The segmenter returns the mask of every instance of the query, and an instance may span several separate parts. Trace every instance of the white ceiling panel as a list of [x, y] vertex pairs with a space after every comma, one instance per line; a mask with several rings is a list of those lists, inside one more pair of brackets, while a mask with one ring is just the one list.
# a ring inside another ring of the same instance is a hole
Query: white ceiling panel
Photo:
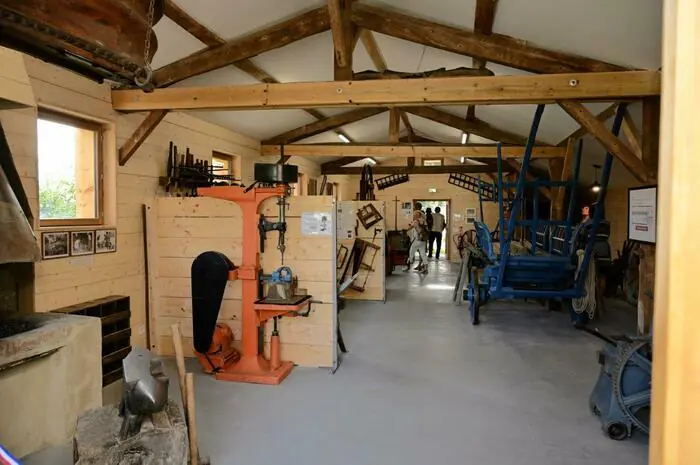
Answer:
[[476, 0], [439, 0], [435, 1], [415, 0], [392, 0], [390, 1], [372, 1], [371, 3], [383, 7], [397, 10], [404, 14], [416, 16], [445, 24], [471, 29], [473, 28], [475, 14]]
[[189, 112], [194, 116], [206, 121], [219, 125], [260, 140], [264, 140], [284, 132], [314, 121], [312, 117], [301, 110], [257, 110], [253, 111], [205, 111]]
[[158, 48], [151, 64], [154, 69], [164, 66], [185, 57], [207, 47], [168, 18], [164, 16], [154, 27], [155, 32], [158, 40]]
[[245, 35], [253, 31], [261, 29], [298, 15], [303, 12], [323, 5], [326, 2], [315, 0], [286, 0], [282, 1], [270, 0], [238, 0], [234, 1], [214, 0], [176, 0], [179, 6], [198, 21], [225, 39], [228, 39]]
[[260, 82], [246, 73], [232, 66], [228, 66], [207, 73], [190, 78], [175, 84], [174, 87], [192, 87], [215, 86], [243, 85], [256, 84]]
[[286, 46], [263, 54], [255, 58], [257, 64], [281, 82], [333, 81], [333, 50], [332, 37], [330, 31], [309, 37]]
[[505, 2], [499, 2], [493, 31], [526, 40], [543, 47], [573, 53], [622, 65], [653, 69], [661, 66], [661, 34], [662, 2], [658, 0], [559, 0], [555, 1], [509, 0]]
[[409, 72], [417, 72], [420, 67], [425, 47], [421, 45], [377, 33], [373, 33], [375, 37], [377, 44], [384, 57], [388, 69], [396, 71]]

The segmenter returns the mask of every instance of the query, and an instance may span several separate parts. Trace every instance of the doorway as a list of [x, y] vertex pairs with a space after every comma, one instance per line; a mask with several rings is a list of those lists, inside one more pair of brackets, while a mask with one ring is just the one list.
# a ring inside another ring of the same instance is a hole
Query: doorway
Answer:
[[[416, 199], [413, 203], [417, 202], [421, 203], [423, 211], [426, 212], [428, 208], [434, 213], [436, 208], [440, 208], [440, 213], [444, 216], [446, 223], [450, 217], [450, 200]], [[441, 243], [439, 255], [440, 259], [449, 260], [449, 245], [447, 230], [448, 232], [449, 224], [448, 226], [441, 231]], [[433, 256], [437, 255], [435, 250], [437, 241], [433, 241]], [[429, 249], [430, 251], [430, 244]]]

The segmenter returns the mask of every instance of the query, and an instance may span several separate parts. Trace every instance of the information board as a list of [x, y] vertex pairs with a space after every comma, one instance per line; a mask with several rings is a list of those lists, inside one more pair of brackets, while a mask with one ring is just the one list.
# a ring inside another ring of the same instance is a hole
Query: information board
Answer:
[[628, 239], [644, 243], [655, 244], [656, 240], [657, 200], [657, 186], [650, 187], [632, 188], [628, 190]]

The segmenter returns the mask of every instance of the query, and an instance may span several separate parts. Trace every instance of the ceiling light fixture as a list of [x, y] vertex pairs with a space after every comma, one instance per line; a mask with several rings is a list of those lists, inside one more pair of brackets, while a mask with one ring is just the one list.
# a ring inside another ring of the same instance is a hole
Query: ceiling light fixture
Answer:
[[591, 191], [595, 193], [596, 193], [600, 192], [601, 188], [601, 186], [598, 180], [598, 173], [601, 166], [599, 165], [594, 164], [593, 166], [595, 170], [595, 181], [591, 187]]
[[350, 141], [348, 137], [341, 133], [337, 133], [338, 137], [341, 141], [345, 143], [349, 143]]
[[462, 133], [461, 140], [461, 144], [463, 145], [467, 143], [468, 139], [468, 134], [466, 133]]

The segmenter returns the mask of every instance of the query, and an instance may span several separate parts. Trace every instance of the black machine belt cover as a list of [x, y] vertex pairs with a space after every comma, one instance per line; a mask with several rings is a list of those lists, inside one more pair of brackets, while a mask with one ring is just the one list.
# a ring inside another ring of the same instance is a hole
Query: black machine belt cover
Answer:
[[201, 254], [193, 261], [191, 269], [192, 312], [193, 326], [193, 341], [195, 350], [200, 353], [207, 353], [210, 348], [224, 294], [228, 280], [229, 271], [234, 269], [234, 264], [224, 255], [218, 252], [209, 251]]

